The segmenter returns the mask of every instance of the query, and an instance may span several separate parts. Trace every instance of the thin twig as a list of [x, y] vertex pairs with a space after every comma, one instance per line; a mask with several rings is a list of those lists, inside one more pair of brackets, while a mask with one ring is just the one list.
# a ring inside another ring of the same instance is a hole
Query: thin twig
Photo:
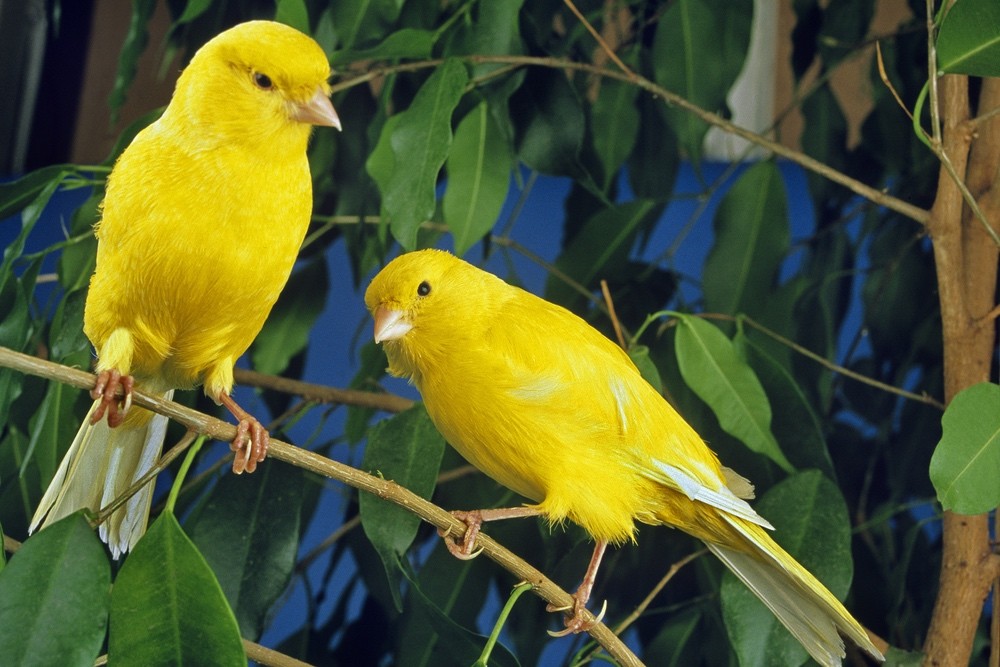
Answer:
[[576, 6], [573, 0], [564, 0], [565, 4], [587, 30], [595, 39], [611, 60], [627, 75], [631, 78], [635, 76], [634, 72], [624, 64], [614, 51], [606, 42], [597, 30], [593, 26], [583, 15]]
[[912, 114], [903, 101], [889, 78], [885, 68], [882, 54], [880, 44], [876, 42], [876, 56], [877, 66], [880, 78], [883, 83], [892, 95], [900, 108], [912, 120]]
[[109, 516], [122, 506], [133, 496], [154, 480], [154, 478], [181, 454], [188, 449], [198, 436], [195, 432], [188, 430], [178, 443], [159, 458], [154, 466], [116, 498], [99, 512], [93, 524], [98, 525], [107, 520]]
[[984, 213], [962, 177], [957, 172], [949, 157], [940, 143], [933, 143], [934, 152], [959, 190], [963, 199], [985, 231], [996, 245], [1000, 247], [1000, 236], [986, 218]]
[[[456, 538], [460, 538], [466, 530], [465, 524], [443, 509], [394, 482], [381, 478], [273, 438], [269, 446], [270, 457], [346, 484], [394, 503]], [[557, 608], [572, 609], [573, 597], [538, 570], [485, 534], [479, 533], [476, 544], [485, 555], [513, 574], [516, 579], [530, 582], [536, 595]], [[137, 389], [133, 391], [133, 404], [166, 416], [200, 434], [225, 442], [231, 442], [236, 434], [236, 426], [161, 397]], [[93, 388], [96, 377], [89, 373], [0, 347], [0, 367], [85, 389]], [[622, 665], [637, 667], [643, 665], [634, 654], [607, 626], [599, 622], [588, 610], [584, 621], [595, 623], [587, 632]]]
[[612, 323], [620, 347], [627, 350], [627, 346], [618, 317], [617, 317], [613, 301], [606, 280], [602, 279], [600, 282], [602, 293], [604, 297], [608, 313]]
[[295, 573], [302, 573], [318, 558], [328, 549], [345, 535], [358, 526], [361, 521], [360, 514], [353, 517], [342, 524], [296, 563], [295, 568]]
[[[247, 657], [258, 664], [267, 667], [312, 667], [312, 665], [294, 658], [278, 652], [246, 639], [242, 639], [243, 647]], [[98, 657], [95, 661], [95, 667], [102, 667], [108, 664], [108, 656], [105, 654]]]
[[[946, 408], [944, 404], [928, 394], [917, 394], [882, 382], [861, 374], [835, 363], [787, 338], [750, 318], [746, 316], [740, 316], [740, 320], [791, 349], [797, 353], [810, 359], [830, 370], [843, 376], [892, 394], [930, 405], [942, 411]], [[700, 316], [710, 319], [721, 319], [731, 321], [737, 321], [736, 317], [730, 315], [706, 313]]]
[[614, 628], [615, 634], [620, 635], [633, 623], [640, 617], [649, 606], [653, 600], [672, 578], [685, 566], [694, 560], [708, 553], [707, 549], [703, 548], [688, 555], [671, 565], [667, 572], [637, 607], [624, 619]]
[[265, 667], [311, 667], [311, 664], [299, 660], [274, 650], [248, 640], [243, 638], [243, 645], [247, 658]]
[[991, 120], [1000, 114], [1000, 106], [997, 106], [977, 116], [966, 121], [966, 123], [974, 129], [978, 129], [979, 126]]
[[21, 542], [5, 534], [3, 536], [3, 550], [8, 553], [12, 554], [17, 552], [20, 548], [22, 544]]

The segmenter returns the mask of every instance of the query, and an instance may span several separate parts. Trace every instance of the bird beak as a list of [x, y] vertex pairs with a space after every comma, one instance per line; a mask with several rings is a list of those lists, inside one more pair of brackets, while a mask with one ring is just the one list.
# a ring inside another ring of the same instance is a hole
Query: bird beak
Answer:
[[329, 126], [341, 130], [341, 121], [323, 87], [318, 89], [312, 98], [306, 103], [298, 103], [294, 105], [292, 115], [293, 119], [299, 122], [323, 126]]
[[391, 310], [381, 305], [376, 308], [374, 315], [374, 339], [376, 343], [399, 339], [412, 329], [412, 324], [404, 320], [404, 312], [397, 310]]

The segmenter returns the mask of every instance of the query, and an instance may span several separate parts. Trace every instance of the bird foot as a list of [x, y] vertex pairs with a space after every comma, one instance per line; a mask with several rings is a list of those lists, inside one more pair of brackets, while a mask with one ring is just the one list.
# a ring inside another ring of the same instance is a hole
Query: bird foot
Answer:
[[222, 394], [220, 400], [238, 420], [236, 436], [230, 444], [230, 448], [235, 454], [232, 469], [233, 473], [238, 475], [244, 472], [253, 473], [256, 469], [258, 464], [266, 458], [270, 439], [269, 431], [254, 417], [241, 408], [230, 396]]
[[[114, 428], [120, 425], [124, 420], [132, 404], [132, 396], [134, 380], [131, 375], [122, 376], [119, 371], [113, 369], [99, 372], [94, 388], [89, 392], [94, 400], [100, 399], [100, 403], [91, 416], [90, 424], [97, 424], [106, 414], [109, 427]], [[124, 395], [119, 408], [119, 399], [115, 396], [120, 387]]]
[[438, 535], [442, 537], [447, 548], [452, 555], [461, 560], [470, 560], [476, 557], [481, 553], [483, 549], [473, 550], [477, 536], [480, 532], [483, 521], [482, 511], [476, 510], [471, 511], [452, 511], [451, 514], [467, 526], [459, 544], [449, 530], [438, 529]]
[[586, 610], [586, 602], [581, 602], [579, 596], [574, 596], [574, 604], [568, 607], [555, 607], [550, 604], [545, 609], [550, 612], [566, 612], [572, 610], [572, 615], [567, 615], [564, 621], [565, 629], [561, 631], [548, 631], [549, 635], [556, 638], [588, 631], [603, 620], [607, 610], [607, 601], [604, 601], [600, 612], [592, 619], [588, 619], [584, 618]]

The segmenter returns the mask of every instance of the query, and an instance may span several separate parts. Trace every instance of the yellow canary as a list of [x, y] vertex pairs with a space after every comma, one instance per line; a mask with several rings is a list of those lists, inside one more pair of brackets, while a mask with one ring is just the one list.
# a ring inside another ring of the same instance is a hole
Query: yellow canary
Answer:
[[[203, 384], [206, 395], [230, 409], [239, 421], [234, 472], [253, 471], [266, 454], [269, 433], [231, 399], [234, 363], [255, 338], [288, 278], [310, 221], [312, 206], [311, 181], [306, 149], [313, 124], [340, 128], [340, 121], [329, 99], [329, 61], [316, 41], [289, 26], [267, 21], [251, 21], [226, 30], [200, 48], [180, 76], [170, 103], [161, 118], [139, 133], [118, 160], [108, 180], [101, 219], [96, 228], [99, 249], [85, 309], [85, 332], [96, 349], [99, 378], [92, 395], [96, 400], [40, 503], [31, 525], [32, 531], [84, 507], [96, 511], [106, 506], [151, 469], [162, 448], [167, 420], [139, 408], [129, 410], [132, 385], [169, 397], [174, 390]], [[134, 545], [146, 528], [153, 485], [151, 481], [101, 525], [100, 533], [116, 557]], [[115, 396], [120, 387], [126, 394], [121, 408]]]
[[566, 631], [586, 630], [582, 616], [605, 545], [634, 539], [637, 523], [674, 526], [700, 539], [762, 600], [820, 664], [839, 665], [845, 652], [838, 630], [877, 659], [883, 659], [865, 631], [832, 594], [765, 533], [770, 526], [743, 498], [753, 497], [751, 483], [723, 466], [701, 438], [640, 374], [626, 353], [571, 312], [515, 287], [443, 251], [427, 250], [404, 254], [387, 265], [371, 282], [364, 299], [375, 320], [375, 340], [384, 344], [391, 373], [414, 382], [436, 427], [464, 457], [492, 478], [536, 503], [518, 508], [455, 513], [469, 525], [462, 545], [448, 545], [457, 556], [469, 555], [480, 524], [485, 520], [538, 514], [555, 523], [568, 519], [582, 526], [596, 541], [594, 556], [576, 597]]

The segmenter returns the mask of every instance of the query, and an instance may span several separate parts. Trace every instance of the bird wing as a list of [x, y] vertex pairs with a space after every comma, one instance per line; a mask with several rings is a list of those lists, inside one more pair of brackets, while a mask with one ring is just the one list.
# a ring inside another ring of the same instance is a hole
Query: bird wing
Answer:
[[502, 329], [489, 332], [489, 345], [503, 350], [504, 375], [515, 379], [507, 393], [518, 398], [550, 404], [557, 401], [592, 411], [596, 405], [598, 414], [586, 415], [604, 421], [622, 446], [634, 451], [625, 459], [637, 474], [681, 493], [689, 499], [712, 507], [768, 529], [774, 528], [740, 496], [750, 495], [751, 486], [742, 478], [730, 472], [733, 481], [701, 438], [660, 394], [645, 381], [626, 353], [609, 339], [568, 311], [524, 292], [523, 298], [513, 299], [505, 305], [505, 312], [496, 321], [505, 323]]

